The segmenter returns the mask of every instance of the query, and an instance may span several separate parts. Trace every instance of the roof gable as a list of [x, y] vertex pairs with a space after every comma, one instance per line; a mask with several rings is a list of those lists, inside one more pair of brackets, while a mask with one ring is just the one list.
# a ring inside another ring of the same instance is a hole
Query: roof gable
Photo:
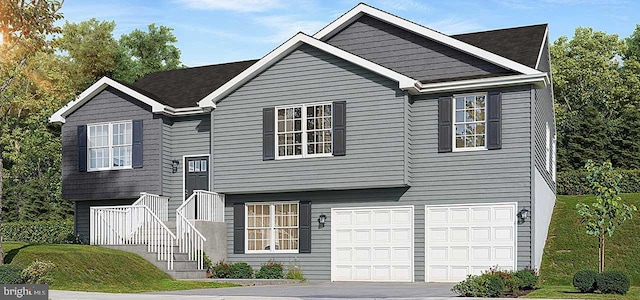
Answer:
[[398, 82], [399, 88], [413, 92], [417, 92], [419, 84], [416, 80], [392, 70], [379, 65], [353, 54], [318, 40], [311, 37], [303, 33], [299, 33], [269, 53], [257, 62], [210, 94], [204, 98], [199, 103], [199, 107], [214, 107], [217, 102], [259, 74], [303, 44], [306, 44], [341, 58], [383, 76]]
[[494, 53], [488, 51], [454, 38], [420, 25], [361, 3], [316, 33], [313, 37], [323, 41], [325, 41], [354, 22], [364, 14], [399, 27], [414, 33], [477, 57], [507, 69], [526, 75], [531, 75], [540, 73], [538, 70]]

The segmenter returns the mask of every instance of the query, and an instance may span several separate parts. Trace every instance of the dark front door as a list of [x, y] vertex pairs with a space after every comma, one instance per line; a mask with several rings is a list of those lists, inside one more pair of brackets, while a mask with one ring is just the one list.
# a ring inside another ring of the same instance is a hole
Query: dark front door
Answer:
[[185, 199], [189, 197], [193, 192], [195, 190], [209, 190], [209, 174], [208, 157], [204, 157], [187, 157], [185, 165]]

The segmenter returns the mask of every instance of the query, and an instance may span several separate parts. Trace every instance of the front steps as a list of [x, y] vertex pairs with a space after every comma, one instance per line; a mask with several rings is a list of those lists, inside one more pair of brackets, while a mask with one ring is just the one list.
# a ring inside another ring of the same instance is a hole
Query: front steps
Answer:
[[[147, 245], [101, 245], [104, 247], [133, 253], [137, 254], [175, 279], [202, 279], [206, 278], [206, 271], [198, 269], [197, 261], [189, 260], [188, 254], [179, 252], [179, 246], [173, 246], [173, 270], [168, 270], [167, 260], [157, 260], [157, 254], [147, 251]], [[176, 233], [176, 228], [175, 221], [164, 221], [165, 225], [173, 232]], [[137, 233], [141, 235], [145, 233]]]

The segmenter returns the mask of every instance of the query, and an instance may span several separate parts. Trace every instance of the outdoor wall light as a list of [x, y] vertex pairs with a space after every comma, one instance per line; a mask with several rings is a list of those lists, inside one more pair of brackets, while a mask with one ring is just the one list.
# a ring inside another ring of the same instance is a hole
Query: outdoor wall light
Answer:
[[178, 170], [179, 160], [174, 159], [174, 160], [170, 161], [172, 162], [172, 173], [176, 173]]
[[324, 228], [326, 220], [326, 216], [325, 214], [321, 214], [318, 219], [319, 227], [320, 228]]
[[530, 212], [528, 209], [524, 208], [517, 213], [518, 220], [518, 224], [522, 224], [524, 223], [526, 219], [530, 217]]

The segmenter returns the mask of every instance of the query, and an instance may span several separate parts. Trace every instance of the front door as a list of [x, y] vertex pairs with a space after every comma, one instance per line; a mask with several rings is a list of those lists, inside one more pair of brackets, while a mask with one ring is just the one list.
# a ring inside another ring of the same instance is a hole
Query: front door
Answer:
[[185, 168], [185, 200], [192, 194], [194, 190], [209, 190], [209, 174], [208, 157], [204, 156], [199, 157], [186, 157]]

